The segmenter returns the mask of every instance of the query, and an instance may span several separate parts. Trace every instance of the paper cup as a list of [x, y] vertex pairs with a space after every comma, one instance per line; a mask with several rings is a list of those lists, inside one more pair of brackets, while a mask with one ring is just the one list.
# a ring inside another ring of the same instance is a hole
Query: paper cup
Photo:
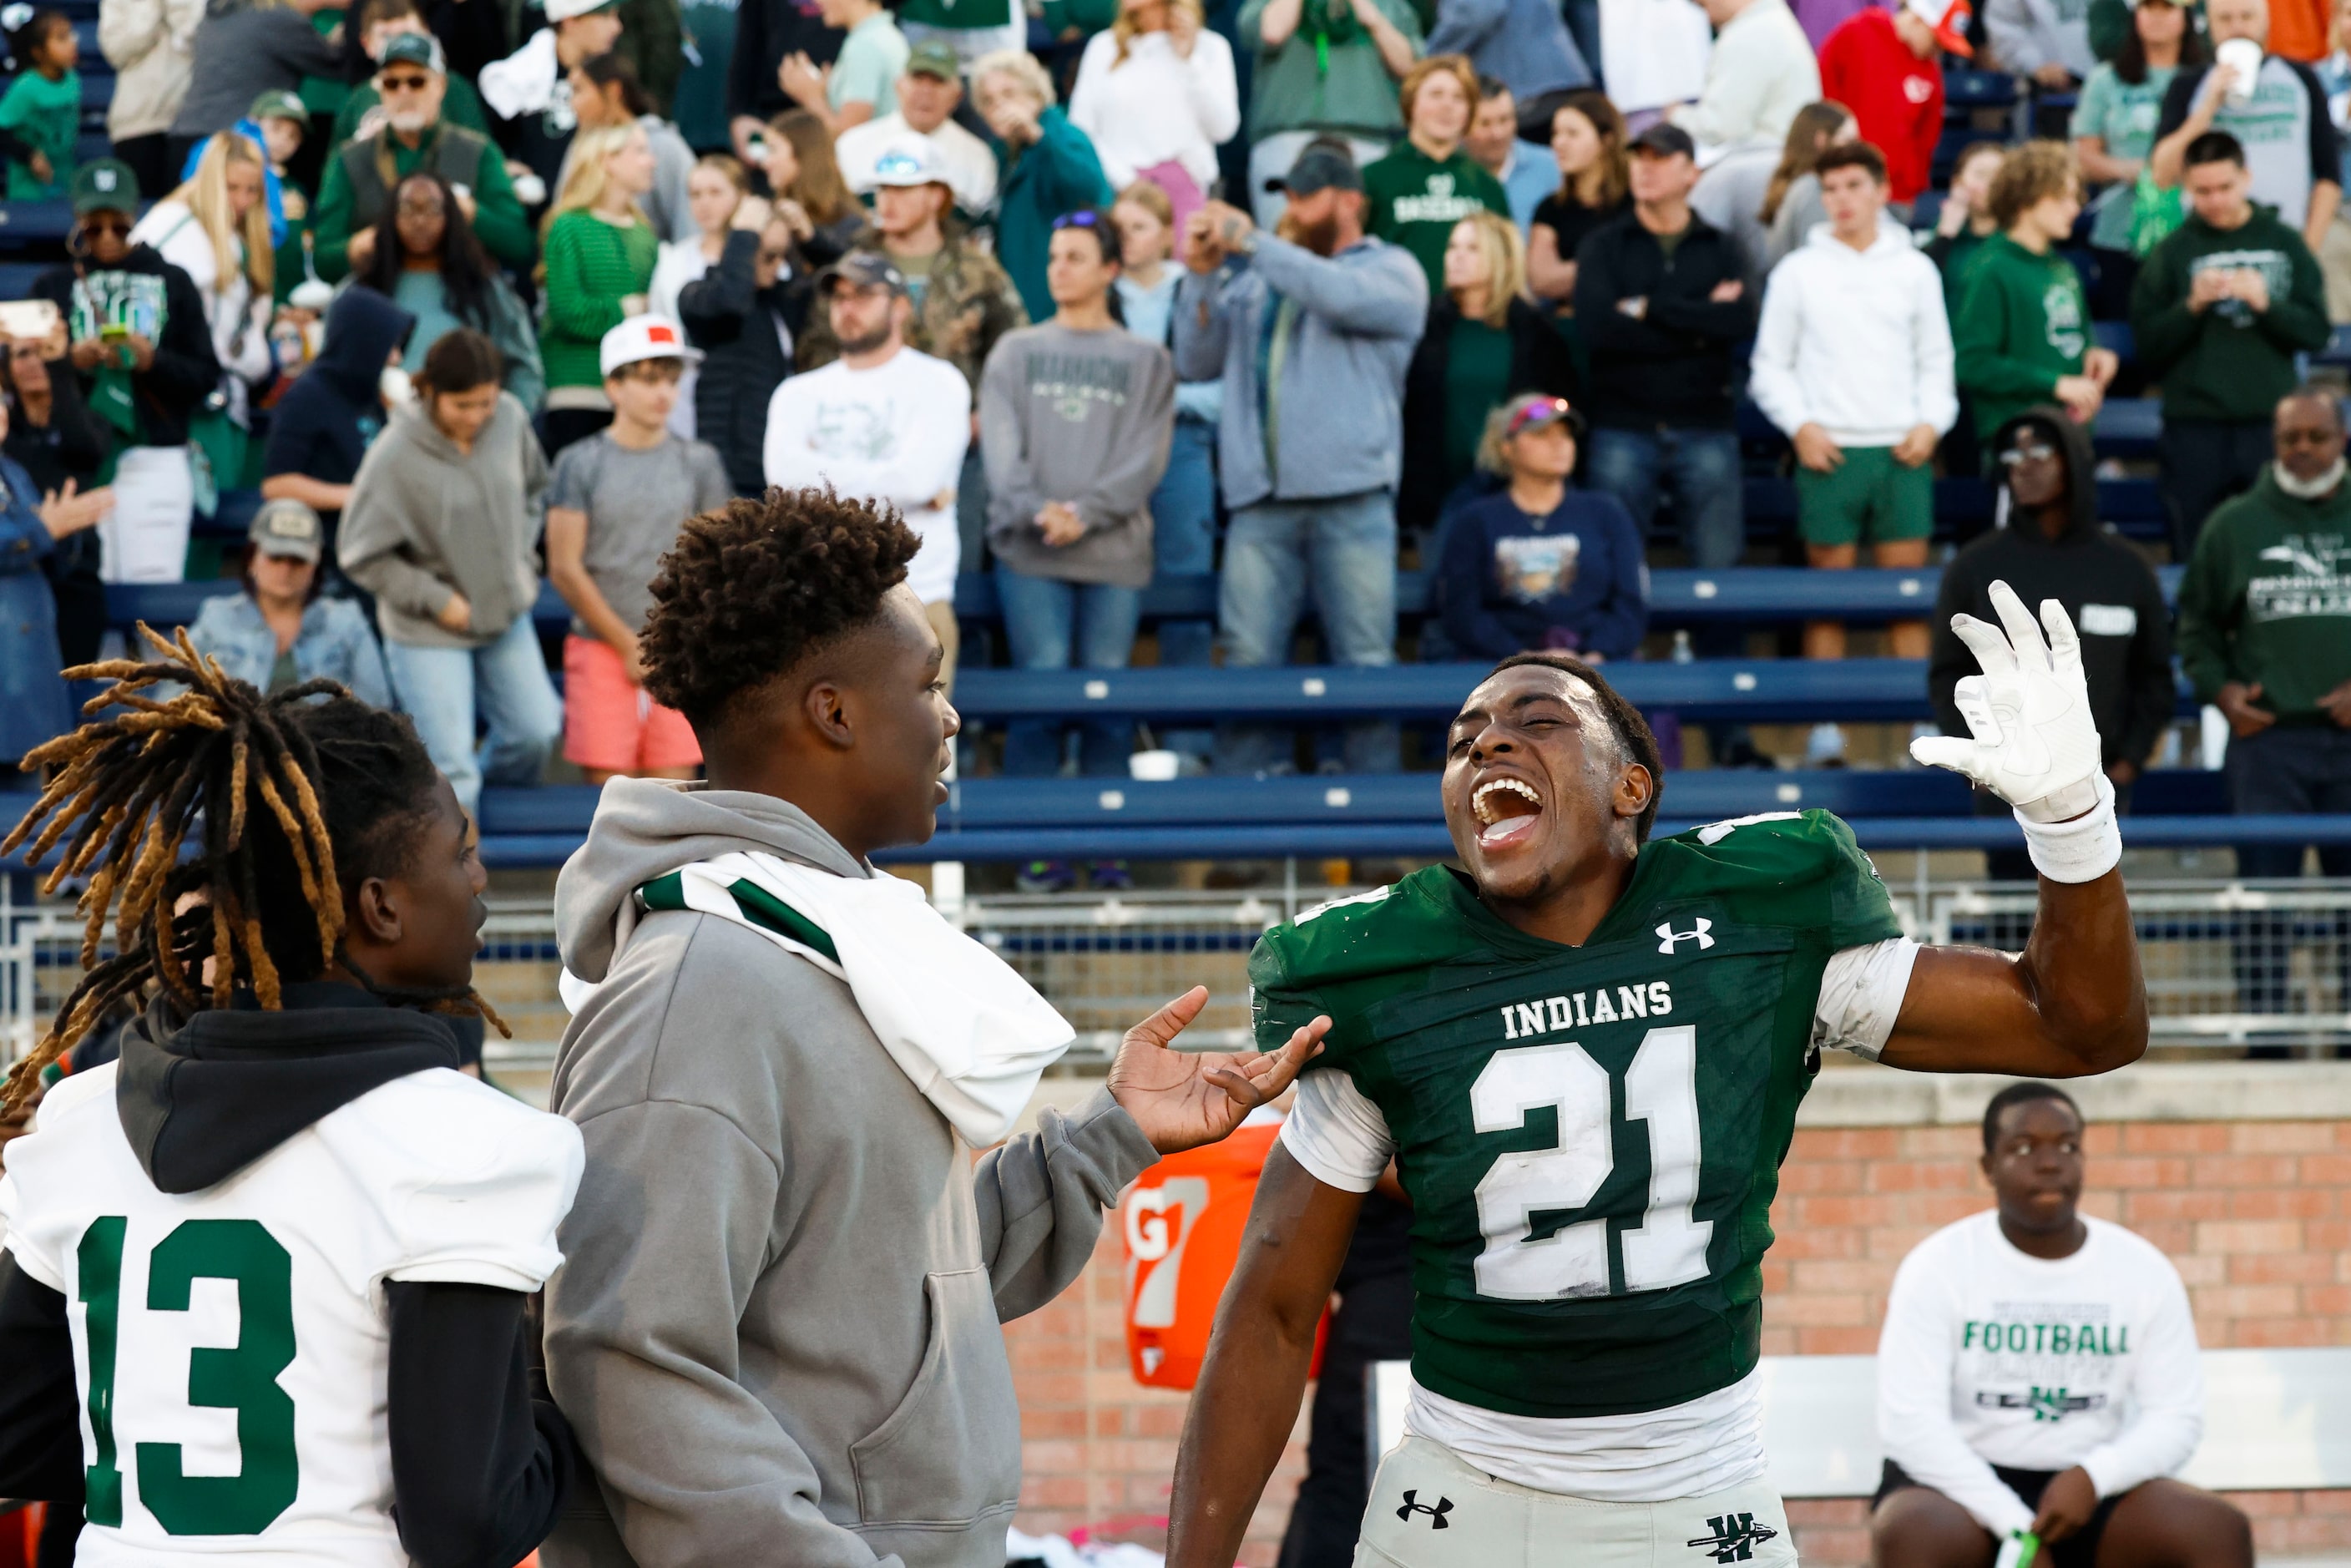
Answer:
[[2241, 106], [2250, 100], [2263, 57], [2262, 46], [2251, 38], [2233, 38], [2219, 45], [2215, 54], [2218, 62], [2231, 68], [2234, 78], [2227, 98], [2231, 103]]
[[1157, 782], [1171, 781], [1178, 778], [1181, 766], [1181, 754], [1168, 748], [1134, 752], [1129, 758], [1131, 777], [1137, 781]]

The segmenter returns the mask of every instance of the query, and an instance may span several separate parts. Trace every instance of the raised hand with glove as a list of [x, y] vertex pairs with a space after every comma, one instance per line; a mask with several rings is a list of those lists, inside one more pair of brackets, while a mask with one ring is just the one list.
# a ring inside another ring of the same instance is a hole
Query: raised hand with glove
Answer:
[[1910, 751], [1917, 761], [1962, 773], [2013, 807], [2037, 871], [2054, 882], [2089, 882], [2114, 869], [2122, 853], [2112, 786], [2101, 768], [2101, 743], [2090, 706], [2078, 636], [2064, 608], [2054, 600], [2043, 601], [2038, 624], [2008, 583], [1995, 580], [1988, 590], [2000, 626], [1963, 613], [1954, 617], [1951, 627], [1975, 655], [1982, 673], [1959, 679], [1953, 695], [1972, 737], [1914, 738]]

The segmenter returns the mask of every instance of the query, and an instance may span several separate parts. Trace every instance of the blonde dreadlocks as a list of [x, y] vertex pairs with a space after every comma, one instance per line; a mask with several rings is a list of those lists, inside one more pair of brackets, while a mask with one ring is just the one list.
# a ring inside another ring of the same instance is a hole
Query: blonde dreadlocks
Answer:
[[[425, 810], [436, 773], [407, 719], [361, 704], [333, 680], [311, 680], [268, 697], [196, 651], [183, 628], [168, 642], [141, 622], [138, 632], [157, 657], [110, 661], [67, 670], [67, 678], [112, 682], [83, 712], [115, 711], [26, 754], [24, 769], [57, 768], [33, 807], [0, 844], [2, 856], [30, 841], [29, 862], [64, 845], [43, 891], [88, 876], [78, 904], [86, 922], [80, 957], [84, 972], [37, 1048], [9, 1072], [0, 1113], [13, 1113], [31, 1096], [44, 1069], [81, 1040], [118, 1003], [158, 986], [184, 1011], [229, 1007], [241, 990], [267, 1010], [280, 1008], [282, 984], [313, 977], [349, 959], [342, 952], [345, 888], [389, 869], [398, 829]], [[481, 1015], [507, 1028], [471, 989], [391, 999]], [[115, 911], [116, 954], [99, 961], [109, 911]], [[166, 682], [183, 689], [165, 699], [143, 694]]]

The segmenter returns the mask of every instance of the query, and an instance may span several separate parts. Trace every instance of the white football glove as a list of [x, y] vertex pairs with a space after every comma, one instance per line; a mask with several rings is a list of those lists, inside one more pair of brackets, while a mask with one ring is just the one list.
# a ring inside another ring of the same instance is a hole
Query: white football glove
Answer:
[[2044, 599], [2039, 626], [2006, 582], [1994, 580], [1988, 591], [2001, 627], [1962, 613], [1953, 617], [1952, 629], [1974, 653], [1983, 673], [1959, 680], [1953, 697], [1974, 738], [1925, 737], [1910, 742], [1915, 760], [1959, 771], [2015, 807], [2020, 817], [2037, 822], [2058, 822], [2090, 810], [2100, 801], [2102, 747], [2089, 704], [2078, 636], [2061, 603]]

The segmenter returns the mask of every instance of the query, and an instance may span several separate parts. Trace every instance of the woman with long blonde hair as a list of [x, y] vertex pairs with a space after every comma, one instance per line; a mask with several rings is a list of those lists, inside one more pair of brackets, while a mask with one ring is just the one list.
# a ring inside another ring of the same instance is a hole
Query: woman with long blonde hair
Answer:
[[600, 350], [603, 335], [625, 318], [646, 310], [659, 241], [639, 204], [654, 179], [655, 161], [643, 127], [632, 123], [580, 133], [571, 170], [544, 224], [542, 275], [545, 303], [538, 338], [548, 390], [542, 430], [549, 455], [609, 424], [612, 412], [602, 387]]
[[832, 140], [819, 117], [801, 108], [784, 111], [769, 122], [764, 172], [775, 198], [774, 212], [789, 230], [804, 261], [813, 269], [830, 264], [846, 251], [852, 237], [864, 226], [868, 215], [848, 187], [834, 154]]
[[1422, 532], [1424, 562], [1435, 559], [1434, 529], [1460, 499], [1454, 492], [1473, 481], [1487, 413], [1514, 393], [1534, 392], [1564, 397], [1575, 388], [1576, 377], [1566, 342], [1544, 319], [1529, 298], [1525, 246], [1510, 218], [1480, 209], [1456, 222], [1444, 252], [1444, 289], [1436, 296], [1405, 382], [1403, 481], [1398, 495], [1398, 524]]
[[1240, 119], [1234, 60], [1228, 40], [1205, 26], [1200, 0], [1123, 0], [1113, 26], [1087, 42], [1068, 104], [1071, 121], [1092, 140], [1104, 174], [1113, 188], [1123, 192], [1138, 179], [1149, 180], [1167, 193], [1175, 211], [1174, 232], [1178, 234], [1217, 175], [1217, 147], [1236, 133]]
[[271, 319], [274, 259], [265, 192], [266, 153], [254, 141], [231, 130], [212, 136], [189, 179], [150, 209], [131, 231], [131, 243], [143, 243], [188, 274], [204, 303], [207, 327], [222, 371], [223, 406], [199, 412], [194, 432], [221, 489], [243, 484], [250, 398], [274, 373], [267, 331]]

